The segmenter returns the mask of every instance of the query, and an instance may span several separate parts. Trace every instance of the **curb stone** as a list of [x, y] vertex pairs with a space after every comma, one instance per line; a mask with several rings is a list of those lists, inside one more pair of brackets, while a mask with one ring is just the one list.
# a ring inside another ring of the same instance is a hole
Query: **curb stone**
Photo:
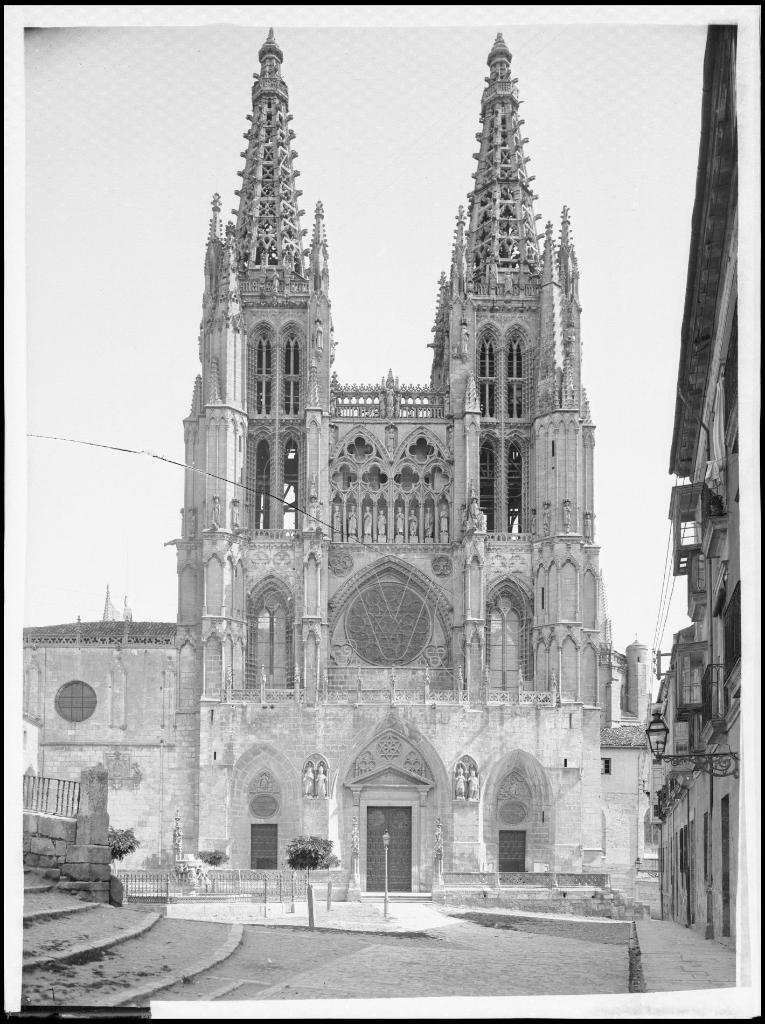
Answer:
[[240, 923], [232, 925], [225, 943], [208, 958], [204, 962], [200, 962], [188, 969], [180, 970], [170, 975], [130, 990], [122, 995], [119, 999], [110, 1005], [115, 1006], [121, 1006], [132, 1005], [145, 998], [204, 972], [230, 957], [242, 941], [244, 929]]
[[633, 920], [630, 931], [630, 938], [628, 948], [629, 966], [628, 989], [630, 993], [641, 993], [647, 991], [647, 986], [644, 978], [642, 966], [642, 957], [635, 923]]
[[136, 927], [109, 937], [94, 943], [82, 943], [58, 954], [44, 954], [22, 960], [22, 970], [27, 970], [51, 963], [59, 963], [74, 959], [80, 956], [98, 952], [137, 937], [152, 928], [161, 917], [157, 914], [149, 914], [147, 920], [142, 922]]

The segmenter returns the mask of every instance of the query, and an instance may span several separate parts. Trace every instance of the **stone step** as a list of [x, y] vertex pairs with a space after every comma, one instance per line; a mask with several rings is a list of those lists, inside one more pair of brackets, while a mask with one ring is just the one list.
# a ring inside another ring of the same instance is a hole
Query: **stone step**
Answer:
[[58, 963], [79, 958], [92, 959], [102, 951], [143, 933], [157, 923], [159, 915], [153, 912], [139, 915], [122, 913], [117, 909], [102, 905], [98, 905], [86, 915], [78, 915], [72, 918], [68, 915], [33, 921], [24, 933], [23, 967], [32, 967], [53, 962]]
[[[390, 904], [395, 903], [432, 903], [432, 894], [420, 892], [397, 892], [388, 894], [388, 901]], [[384, 892], [365, 892], [361, 894], [361, 902], [366, 903], [379, 903], [384, 902]]]
[[[103, 947], [92, 956], [70, 959], [64, 971], [57, 962], [43, 963], [33, 967], [24, 966], [22, 986], [22, 1008], [41, 1006], [148, 1006], [155, 993], [172, 986], [187, 988], [182, 979], [190, 979], [226, 960], [242, 941], [243, 926], [161, 918], [152, 928], [105, 951]], [[135, 921], [137, 915], [112, 908], [114, 913]]]
[[104, 904], [89, 903], [55, 892], [39, 892], [26, 888], [24, 897], [23, 914], [24, 927], [26, 928], [36, 921], [64, 916], [79, 913], [91, 911]]

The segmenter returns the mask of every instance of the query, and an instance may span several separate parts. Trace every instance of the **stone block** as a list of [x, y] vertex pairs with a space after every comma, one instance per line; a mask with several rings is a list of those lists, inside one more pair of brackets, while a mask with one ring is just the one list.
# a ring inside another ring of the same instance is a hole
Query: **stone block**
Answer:
[[38, 817], [38, 834], [47, 836], [52, 839], [62, 840], [68, 843], [73, 843], [75, 839], [77, 824], [75, 819], [47, 815]]
[[67, 862], [74, 863], [109, 864], [111, 860], [111, 849], [107, 846], [92, 844], [76, 844], [69, 847], [67, 853]]
[[24, 833], [23, 838], [23, 853], [27, 853], [31, 852], [31, 836]]
[[23, 833], [31, 835], [37, 835], [37, 820], [38, 816], [36, 814], [29, 812], [23, 812]]
[[96, 814], [79, 814], [77, 819], [76, 840], [77, 845], [106, 845], [108, 840], [109, 814], [98, 813]]
[[55, 854], [60, 857], [65, 857], [70, 844], [65, 839], [52, 839]]
[[90, 864], [91, 878], [95, 881], [108, 881], [110, 877], [111, 867], [109, 863], [104, 864], [95, 863]]
[[56, 881], [60, 880], [61, 873], [59, 868], [47, 868], [41, 871], [42, 877]]
[[23, 855], [23, 862], [26, 867], [34, 867], [38, 866], [38, 855], [30, 852]]
[[91, 865], [86, 863], [78, 863], [72, 864], [67, 862], [62, 865], [61, 871], [64, 878], [76, 881], [90, 881], [92, 878]]
[[109, 901], [111, 905], [121, 907], [124, 899], [124, 888], [123, 884], [118, 877], [114, 875], [110, 875], [109, 882]]
[[53, 855], [38, 854], [36, 857], [37, 866], [43, 868], [54, 868], [58, 866], [58, 859]]
[[62, 876], [57, 888], [70, 892], [76, 893], [82, 891], [90, 891], [90, 882], [81, 880], [77, 881]]
[[31, 837], [31, 846], [30, 848], [32, 853], [46, 855], [54, 855], [56, 851], [52, 840], [47, 837], [41, 836], [40, 835]]

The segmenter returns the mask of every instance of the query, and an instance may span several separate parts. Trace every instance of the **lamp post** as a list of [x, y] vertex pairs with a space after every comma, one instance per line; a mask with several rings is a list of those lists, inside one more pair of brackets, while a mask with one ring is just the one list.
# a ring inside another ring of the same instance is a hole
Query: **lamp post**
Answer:
[[672, 767], [681, 769], [686, 768], [689, 775], [694, 771], [701, 771], [714, 777], [739, 776], [738, 755], [732, 751], [711, 753], [665, 754], [669, 729], [659, 710], [653, 712], [651, 722], [646, 730], [646, 734], [651, 752], [655, 760], [668, 764]]
[[388, 919], [388, 851], [390, 839], [390, 835], [386, 827], [386, 829], [382, 836], [384, 848], [384, 917]]

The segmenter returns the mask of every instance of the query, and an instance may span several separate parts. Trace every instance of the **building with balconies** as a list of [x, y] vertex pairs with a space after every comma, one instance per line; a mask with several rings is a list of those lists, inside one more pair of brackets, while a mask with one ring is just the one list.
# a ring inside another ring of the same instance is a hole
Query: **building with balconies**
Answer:
[[488, 56], [489, 76], [481, 99], [476, 172], [467, 210], [458, 208], [450, 268], [438, 285], [430, 382], [406, 386], [391, 372], [370, 386], [344, 385], [337, 378], [324, 207], [317, 202], [309, 246], [305, 250], [283, 55], [271, 32], [259, 52], [235, 220], [224, 222], [216, 193], [205, 250], [199, 373], [184, 426], [187, 468], [177, 549], [178, 611], [176, 624], [105, 621], [26, 631], [26, 685], [45, 722], [40, 748], [45, 774], [64, 778], [95, 762], [110, 767], [112, 818], [134, 828], [143, 845], [128, 866], [156, 865], [171, 854], [170, 827], [177, 810], [192, 848], [227, 851], [232, 867], [277, 868], [291, 837], [308, 832], [333, 839], [350, 891], [382, 888], [381, 836], [389, 829], [392, 888], [428, 891], [443, 879], [608, 874], [632, 897], [648, 805], [641, 780], [646, 748], [640, 729], [650, 698], [649, 650], [637, 642], [621, 654], [612, 648], [600, 567], [593, 467], [595, 429], [583, 381], [579, 273], [568, 208], [563, 208], [557, 241], [550, 221], [539, 234], [510, 51], [499, 35]]
[[654, 765], [655, 821], [661, 825], [661, 882], [663, 915], [704, 932], [708, 937], [736, 943], [736, 894], [739, 877], [739, 787], [741, 659], [738, 433], [737, 200], [736, 27], [710, 27], [705, 58], [700, 149], [669, 472], [682, 481], [673, 488], [670, 511], [673, 528], [675, 577], [686, 577], [690, 625], [674, 635], [669, 665], [662, 675], [655, 720], [662, 718], [668, 729], [663, 759]]

